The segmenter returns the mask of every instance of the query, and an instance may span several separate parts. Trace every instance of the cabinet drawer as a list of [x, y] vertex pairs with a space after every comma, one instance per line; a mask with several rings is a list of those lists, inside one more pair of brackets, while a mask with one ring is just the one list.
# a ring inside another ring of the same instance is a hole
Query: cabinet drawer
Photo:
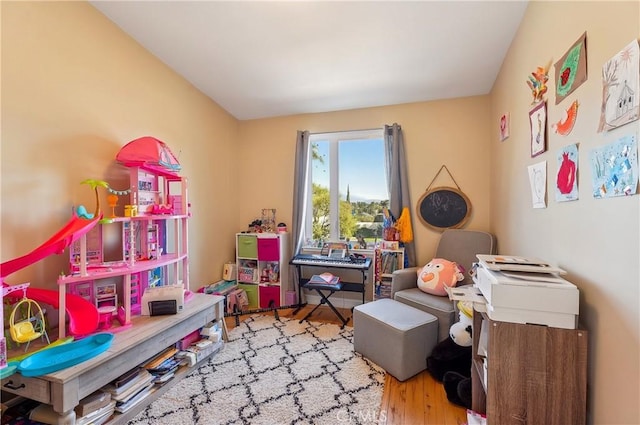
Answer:
[[239, 289], [243, 289], [246, 292], [249, 304], [248, 307], [250, 309], [257, 309], [259, 304], [258, 301], [258, 284], [243, 284], [241, 283], [237, 285]]
[[280, 307], [280, 286], [260, 285], [259, 290], [259, 300], [260, 308], [266, 309], [269, 308], [275, 308]]
[[2, 380], [2, 390], [34, 400], [44, 403], [50, 403], [50, 385], [48, 381], [42, 379], [30, 377], [24, 377], [16, 373]]
[[276, 237], [271, 237], [267, 238], [257, 238], [257, 247], [258, 259], [261, 261], [279, 261], [279, 239]]
[[258, 253], [257, 238], [254, 236], [238, 235], [238, 257], [249, 258], [258, 258]]

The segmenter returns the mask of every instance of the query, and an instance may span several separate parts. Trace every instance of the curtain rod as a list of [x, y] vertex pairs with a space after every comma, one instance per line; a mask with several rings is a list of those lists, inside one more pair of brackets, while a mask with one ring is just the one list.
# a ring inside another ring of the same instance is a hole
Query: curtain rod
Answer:
[[335, 131], [315, 132], [310, 132], [310, 135], [318, 135], [327, 134], [340, 133], [344, 133], [362, 131], [385, 130], [384, 129], [384, 127], [375, 127], [377, 128], [359, 129], [346, 130], [340, 131], [341, 130]]

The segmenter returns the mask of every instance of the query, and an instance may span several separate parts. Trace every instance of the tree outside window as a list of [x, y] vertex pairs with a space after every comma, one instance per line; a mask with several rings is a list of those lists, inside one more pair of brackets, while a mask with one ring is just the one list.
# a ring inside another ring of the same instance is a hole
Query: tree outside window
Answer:
[[340, 240], [361, 238], [368, 241], [381, 240], [382, 230], [382, 210], [389, 205], [385, 169], [384, 146], [382, 129], [375, 130], [314, 134], [310, 136], [311, 148], [311, 187], [309, 191], [311, 198], [307, 200], [312, 213], [306, 226], [306, 234], [317, 243], [321, 241]]

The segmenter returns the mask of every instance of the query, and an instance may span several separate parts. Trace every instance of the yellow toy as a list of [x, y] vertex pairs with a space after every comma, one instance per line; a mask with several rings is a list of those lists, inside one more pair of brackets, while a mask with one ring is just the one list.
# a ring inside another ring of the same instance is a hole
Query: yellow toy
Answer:
[[[47, 343], [50, 343], [45, 328], [45, 320], [43, 311], [37, 302], [25, 297], [16, 304], [10, 316], [10, 334], [12, 339], [18, 343], [28, 343], [33, 340], [44, 335], [47, 339]], [[18, 320], [16, 323], [16, 312], [20, 312]]]

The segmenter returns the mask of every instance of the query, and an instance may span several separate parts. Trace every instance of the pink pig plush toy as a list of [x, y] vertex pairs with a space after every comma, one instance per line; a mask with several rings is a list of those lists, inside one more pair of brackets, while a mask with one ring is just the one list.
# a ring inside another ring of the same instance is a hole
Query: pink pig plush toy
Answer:
[[453, 262], [438, 258], [433, 258], [430, 262], [417, 272], [417, 287], [424, 292], [439, 296], [447, 296], [445, 287], [455, 287], [459, 281], [465, 280], [460, 266]]

